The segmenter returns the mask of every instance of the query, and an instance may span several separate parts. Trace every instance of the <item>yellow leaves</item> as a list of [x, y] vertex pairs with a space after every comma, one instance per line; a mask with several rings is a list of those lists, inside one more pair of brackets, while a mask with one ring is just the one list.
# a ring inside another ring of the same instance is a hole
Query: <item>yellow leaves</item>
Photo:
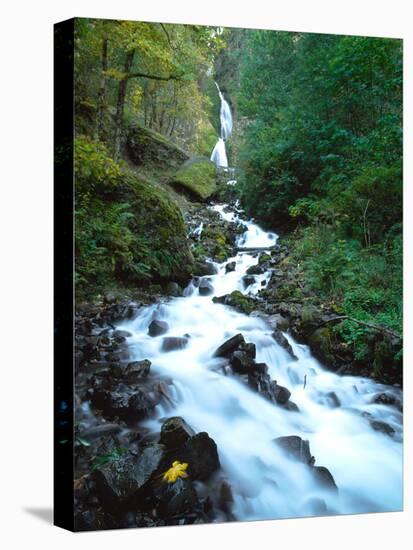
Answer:
[[186, 478], [189, 476], [186, 472], [187, 466], [188, 468], [188, 463], [181, 463], [178, 461], [174, 461], [171, 466], [163, 475], [163, 481], [166, 481], [168, 483], [175, 483], [178, 478]]

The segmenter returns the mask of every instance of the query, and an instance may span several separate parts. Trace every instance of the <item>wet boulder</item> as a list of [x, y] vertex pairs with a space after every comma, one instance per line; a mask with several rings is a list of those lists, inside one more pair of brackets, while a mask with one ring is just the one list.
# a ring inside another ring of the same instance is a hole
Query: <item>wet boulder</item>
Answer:
[[179, 417], [171, 417], [162, 424], [160, 438], [160, 443], [165, 445], [169, 449], [174, 449], [180, 447], [186, 443], [190, 437], [194, 436], [195, 434], [191, 427], [187, 424], [183, 418]]
[[99, 500], [108, 507], [118, 506], [138, 495], [145, 490], [151, 480], [159, 471], [164, 459], [165, 450], [163, 445], [154, 444], [143, 449], [138, 456], [128, 454], [110, 462], [96, 469], [93, 475]]
[[274, 397], [277, 403], [283, 405], [287, 403], [291, 395], [291, 392], [285, 387], [279, 385], [275, 383], [273, 387], [273, 389]]
[[249, 275], [259, 275], [265, 273], [265, 268], [262, 266], [258, 264], [251, 266], [247, 269], [246, 274]]
[[230, 261], [232, 262], [228, 262], [225, 267], [225, 272], [227, 273], [235, 271], [236, 267], [236, 262], [234, 261]]
[[376, 420], [372, 420], [371, 419], [370, 424], [373, 429], [374, 430], [385, 434], [389, 436], [393, 436], [395, 432], [394, 428], [387, 423], [382, 421]]
[[177, 518], [181, 516], [188, 518], [188, 516], [195, 518], [201, 511], [201, 506], [194, 486], [191, 480], [186, 478], [178, 478], [174, 483], [160, 482], [156, 483], [154, 493], [157, 503], [157, 510], [160, 516], [164, 518]]
[[133, 380], [136, 379], [146, 378], [149, 374], [151, 365], [150, 361], [146, 359], [138, 361], [135, 361], [128, 364], [123, 374], [128, 378]]
[[286, 455], [290, 458], [296, 460], [305, 464], [310, 464], [313, 458], [310, 451], [309, 440], [304, 440], [298, 436], [284, 436], [274, 439], [273, 441], [276, 445], [283, 449]]
[[229, 357], [232, 353], [238, 349], [240, 345], [246, 343], [244, 338], [242, 334], [239, 333], [227, 340], [220, 346], [217, 349], [214, 353], [214, 357]]
[[146, 416], [149, 412], [157, 403], [152, 399], [144, 392], [142, 390], [136, 389], [130, 397], [128, 401], [126, 410], [120, 409], [120, 416], [123, 416], [127, 419], [140, 419]]
[[329, 470], [325, 467], [321, 466], [314, 466], [312, 469], [313, 476], [317, 483], [325, 489], [333, 491], [338, 491], [337, 486], [333, 477]]
[[239, 347], [239, 350], [244, 352], [250, 357], [253, 359], [255, 359], [256, 355], [256, 347], [254, 343], [241, 343]]
[[169, 326], [167, 322], [154, 319], [150, 324], [148, 328], [148, 332], [149, 336], [154, 337], [165, 334], [169, 330]]
[[[255, 368], [253, 372], [248, 374], [248, 384], [250, 388], [258, 393], [273, 403], [275, 401], [273, 391], [273, 386], [274, 382], [272, 382], [270, 377], [267, 372], [264, 372], [264, 368], [260, 366], [261, 372], [260, 372]], [[266, 365], [264, 364], [258, 364], [261, 365]]]
[[242, 278], [243, 283], [245, 288], [255, 283], [256, 280], [254, 276], [252, 275], [244, 275]]
[[290, 344], [287, 339], [283, 334], [278, 328], [277, 328], [273, 331], [272, 336], [277, 343], [289, 353], [292, 357], [296, 359], [296, 357], [294, 353]]
[[198, 289], [199, 294], [203, 296], [207, 296], [213, 294], [214, 290], [213, 286], [209, 279], [205, 278], [202, 278], [199, 284]]
[[200, 432], [188, 439], [183, 449], [183, 456], [188, 464], [188, 474], [192, 480], [206, 480], [216, 471], [220, 468], [220, 464], [216, 442], [205, 432]]
[[329, 403], [331, 407], [336, 408], [341, 406], [341, 402], [336, 393], [332, 391], [333, 392], [328, 392], [326, 395], [328, 402]]
[[205, 261], [206, 262], [198, 261], [200, 262], [196, 262], [195, 266], [194, 273], [199, 276], [209, 276], [213, 275], [217, 273], [217, 269], [215, 265], [211, 262]]
[[376, 394], [372, 400], [372, 403], [385, 405], [397, 407], [396, 408], [401, 411], [402, 409], [402, 404], [400, 399], [394, 395], [388, 392], [383, 392], [385, 393]]
[[114, 330], [112, 336], [115, 340], [123, 342], [127, 338], [132, 336], [132, 333], [128, 332], [130, 331], [122, 330]]
[[188, 338], [184, 337], [165, 337], [163, 338], [162, 347], [162, 351], [167, 352], [179, 350], [185, 348], [188, 343]]
[[150, 397], [147, 393], [137, 388], [131, 389], [125, 386], [121, 386], [111, 391], [104, 389], [94, 391], [91, 397], [92, 404], [95, 408], [100, 409], [105, 417], [110, 418], [119, 418], [129, 422], [137, 421], [146, 417], [156, 404], [155, 400]]
[[235, 373], [242, 374], [247, 374], [253, 371], [255, 363], [253, 359], [249, 354], [243, 351], [237, 350], [232, 355], [230, 359], [230, 364]]
[[121, 430], [121, 426], [117, 424], [111, 423], [104, 423], [97, 426], [92, 427], [79, 433], [78, 438], [81, 440], [90, 441], [98, 439], [108, 436], [118, 434]]

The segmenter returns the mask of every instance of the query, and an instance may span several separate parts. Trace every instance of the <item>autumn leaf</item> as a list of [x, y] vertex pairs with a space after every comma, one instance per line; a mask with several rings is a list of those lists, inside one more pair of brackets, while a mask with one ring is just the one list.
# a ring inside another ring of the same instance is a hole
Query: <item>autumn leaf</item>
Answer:
[[163, 475], [163, 481], [166, 481], [168, 483], [175, 483], [178, 478], [186, 478], [189, 476], [186, 472], [188, 465], [187, 463], [181, 463], [178, 461], [174, 461], [171, 466]]

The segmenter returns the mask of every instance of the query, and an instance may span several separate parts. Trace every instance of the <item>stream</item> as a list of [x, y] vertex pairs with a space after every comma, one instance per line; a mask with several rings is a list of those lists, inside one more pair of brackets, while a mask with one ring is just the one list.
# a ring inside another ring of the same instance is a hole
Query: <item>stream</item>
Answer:
[[[217, 274], [207, 277], [214, 290], [208, 296], [200, 295], [198, 287], [192, 281], [182, 296], [145, 307], [134, 320], [122, 322], [117, 328], [133, 333], [128, 340], [130, 353], [134, 360], [150, 359], [152, 372], [173, 380], [173, 404], [157, 405], [154, 416], [143, 423], [151, 430], [158, 431], [165, 417], [180, 416], [197, 431], [206, 431], [216, 442], [222, 469], [232, 488], [233, 497], [232, 512], [238, 520], [297, 517], [326, 513], [342, 514], [400, 510], [402, 506], [402, 413], [389, 405], [372, 403], [374, 396], [383, 392], [399, 394], [399, 389], [382, 385], [366, 378], [338, 375], [325, 369], [311, 354], [308, 347], [299, 344], [285, 332], [296, 359], [274, 340], [271, 329], [261, 317], [240, 313], [228, 306], [213, 302], [213, 298], [238, 290], [247, 294], [256, 293], [268, 283], [271, 273], [265, 273], [256, 277], [256, 282], [246, 288], [242, 279], [248, 268], [258, 262], [259, 254], [249, 249], [267, 250], [277, 242], [277, 235], [263, 230], [253, 222], [239, 219], [237, 209], [230, 210], [223, 204], [210, 206], [227, 221], [244, 224], [245, 232], [238, 237], [236, 255], [222, 263], [216, 263]], [[291, 399], [298, 407], [298, 412], [280, 407], [255, 392], [239, 379], [226, 373], [224, 359], [214, 356], [215, 351], [224, 341], [239, 333], [256, 346], [256, 361], [266, 363], [270, 377], [291, 390]], [[290, 458], [273, 442], [274, 438], [293, 435], [308, 441], [317, 464], [329, 469], [338, 487], [338, 492], [329, 491], [317, 482], [308, 466]], [[152, 337], [148, 335], [148, 328], [153, 319], [166, 321], [170, 327], [166, 336], [187, 337], [188, 343], [184, 348], [166, 352], [162, 349], [163, 336]], [[372, 428], [371, 420], [384, 421], [395, 431], [390, 436]], [[226, 264], [235, 261], [235, 271], [226, 272]]]

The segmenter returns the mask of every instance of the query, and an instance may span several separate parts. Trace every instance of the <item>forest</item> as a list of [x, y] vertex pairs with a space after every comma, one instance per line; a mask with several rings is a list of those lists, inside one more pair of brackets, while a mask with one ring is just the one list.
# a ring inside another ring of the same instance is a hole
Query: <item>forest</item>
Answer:
[[[185, 384], [195, 396], [203, 379], [199, 368], [219, 369], [287, 415], [307, 413], [304, 420], [325, 429], [343, 452], [349, 462], [371, 445], [384, 460], [392, 452], [394, 491], [381, 490], [380, 505], [370, 499], [369, 468], [360, 468], [365, 478], [345, 490], [358, 498], [296, 507], [293, 489], [285, 503], [270, 509], [250, 495], [250, 488], [228, 458], [233, 451], [265, 492], [274, 490], [236, 446], [230, 449], [217, 426], [229, 419], [213, 400], [204, 403], [205, 425], [214, 442], [169, 418], [162, 426], [159, 441], [169, 449], [168, 430], [187, 441], [177, 454], [167, 454], [165, 480], [175, 487], [223, 476], [218, 494], [209, 481], [208, 498], [195, 495], [190, 485], [191, 513], [164, 494], [153, 481], [143, 507], [131, 524], [141, 526], [322, 514], [331, 509], [345, 513], [399, 509], [398, 455], [401, 411], [403, 302], [403, 53], [400, 39], [76, 18], [74, 42], [75, 92], [75, 269], [78, 339], [77, 363], [82, 371], [107, 361], [112, 386], [95, 374], [85, 398], [107, 419], [125, 422], [153, 418], [155, 403], [172, 402], [168, 379]], [[103, 495], [105, 515], [97, 508], [92, 519], [85, 519], [92, 502], [82, 495], [78, 509], [79, 529], [131, 526], [110, 511], [114, 504], [129, 505], [105, 470], [124, 460], [132, 441], [97, 450], [79, 435], [79, 476], [92, 470]], [[325, 468], [316, 466], [310, 454], [307, 463], [315, 480], [334, 490], [348, 482], [320, 435], [315, 449], [337, 472], [337, 479]], [[331, 430], [320, 421], [336, 409], [358, 411], [368, 427], [356, 444], [346, 429], [360, 420], [341, 420]], [[137, 360], [126, 367], [147, 384], [134, 392], [121, 385], [123, 352]], [[177, 404], [174, 412], [199, 427], [200, 412]], [[261, 400], [249, 412], [257, 423], [257, 441], [268, 436], [258, 415]], [[231, 400], [247, 403], [253, 398], [230, 386]], [[277, 443], [291, 454], [289, 435], [277, 432]], [[311, 380], [325, 367], [332, 377], [318, 385]], [[199, 376], [198, 382], [177, 367], [191, 364]], [[164, 338], [156, 354], [144, 338]], [[273, 330], [271, 343], [257, 335], [265, 326]], [[149, 397], [147, 391], [151, 361], [156, 378]], [[296, 427], [284, 418], [273, 416], [289, 433]], [[200, 447], [186, 448], [199, 435]], [[277, 370], [289, 356], [288, 370]], [[205, 360], [205, 350], [211, 350], [212, 363]], [[225, 403], [224, 384], [217, 393]], [[311, 360], [303, 351], [302, 345], [309, 347]], [[311, 392], [312, 409], [304, 392]]]

